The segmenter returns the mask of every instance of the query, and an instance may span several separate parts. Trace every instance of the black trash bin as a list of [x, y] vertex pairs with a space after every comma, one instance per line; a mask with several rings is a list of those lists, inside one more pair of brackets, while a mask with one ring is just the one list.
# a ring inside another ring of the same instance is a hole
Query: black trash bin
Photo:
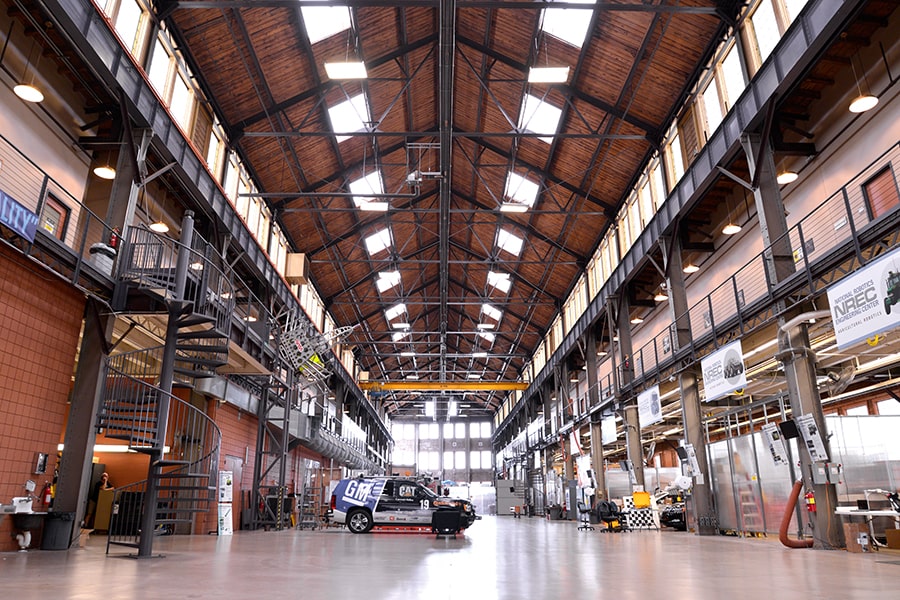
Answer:
[[75, 512], [49, 512], [45, 518], [44, 522], [41, 546], [41, 550], [67, 550], [71, 539], [75, 517]]

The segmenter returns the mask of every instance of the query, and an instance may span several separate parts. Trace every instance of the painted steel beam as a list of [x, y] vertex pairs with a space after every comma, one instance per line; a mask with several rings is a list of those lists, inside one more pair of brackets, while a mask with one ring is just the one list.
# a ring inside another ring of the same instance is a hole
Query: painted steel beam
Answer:
[[503, 382], [481, 381], [439, 382], [380, 381], [361, 381], [358, 386], [364, 391], [522, 391], [528, 388], [529, 382]]

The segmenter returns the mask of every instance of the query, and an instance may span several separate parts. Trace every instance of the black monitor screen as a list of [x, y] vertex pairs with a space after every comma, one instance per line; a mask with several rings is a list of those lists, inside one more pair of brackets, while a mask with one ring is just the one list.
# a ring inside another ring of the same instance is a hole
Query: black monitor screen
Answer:
[[793, 420], [785, 420], [778, 424], [780, 430], [783, 436], [787, 439], [798, 438], [799, 436], [799, 432], [795, 423]]
[[679, 458], [683, 461], [688, 459], [688, 455], [687, 450], [683, 447], [676, 447], [676, 452]]

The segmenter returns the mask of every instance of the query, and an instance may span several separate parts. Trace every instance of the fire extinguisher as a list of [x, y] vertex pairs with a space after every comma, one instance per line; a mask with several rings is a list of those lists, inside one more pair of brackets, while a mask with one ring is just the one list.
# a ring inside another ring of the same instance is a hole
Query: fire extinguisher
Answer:
[[118, 242], [119, 242], [120, 232], [118, 228], [114, 228], [110, 233], [109, 240], [109, 246], [113, 248], [117, 248]]
[[816, 513], [816, 502], [813, 491], [809, 491], [804, 495], [807, 512]]
[[43, 502], [44, 506], [49, 506], [52, 501], [52, 497], [51, 486], [49, 482], [46, 482], [41, 495]]

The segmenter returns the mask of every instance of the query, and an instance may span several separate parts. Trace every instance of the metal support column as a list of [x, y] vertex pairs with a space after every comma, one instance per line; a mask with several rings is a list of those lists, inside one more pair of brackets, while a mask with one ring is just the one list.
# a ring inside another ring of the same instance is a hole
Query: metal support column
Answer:
[[179, 250], [176, 263], [173, 298], [168, 304], [169, 313], [165, 337], [165, 344], [160, 369], [159, 388], [162, 392], [157, 403], [157, 429], [155, 446], [149, 454], [150, 458], [147, 488], [141, 520], [141, 531], [137, 557], [142, 558], [151, 557], [159, 492], [159, 479], [161, 475], [165, 441], [167, 437], [168, 417], [175, 365], [177, 337], [182, 306], [185, 290], [194, 230], [193, 211], [186, 211], [183, 219]]
[[[634, 376], [634, 362], [632, 348], [630, 313], [629, 301], [626, 297], [619, 298], [618, 313], [616, 317], [616, 328], [619, 339], [618, 346], [620, 361], [619, 388], [616, 393], [620, 395], [623, 409], [623, 420], [626, 438], [627, 455], [634, 473], [635, 485], [643, 487], [645, 485], [641, 433], [636, 396], [630, 388]], [[623, 393], [623, 388], [629, 388]]]
[[[718, 533], [718, 519], [713, 500], [709, 467], [707, 442], [703, 422], [696, 366], [690, 366], [679, 373], [679, 382], [685, 443], [693, 446], [699, 467], [699, 473], [693, 473], [693, 480], [690, 505], [693, 510], [688, 517], [698, 535], [714, 535]], [[666, 262], [665, 267], [669, 299], [668, 308], [671, 321], [675, 324], [672, 348], [680, 349], [690, 346], [692, 339], [682, 260], [681, 239], [677, 236], [660, 240]]]
[[113, 314], [103, 314], [104, 308], [90, 297], [85, 306], [84, 328], [64, 441], [64, 448], [59, 467], [59, 478], [54, 506], [55, 511], [76, 513], [76, 523], [80, 523], [83, 519], [89, 493], [93, 448], [96, 436], [94, 425], [105, 385], [105, 363], [106, 353], [115, 318]]
[[[743, 134], [741, 140], [751, 172], [759, 183], [754, 192], [764, 246], [772, 248], [764, 255], [767, 276], [772, 285], [776, 285], [794, 273], [795, 267], [784, 209], [776, 179], [776, 170], [769, 141], [756, 134]], [[793, 418], [809, 413], [813, 416], [827, 455], [831, 457], [829, 439], [816, 381], [815, 356], [810, 347], [806, 323], [796, 318], [803, 312], [799, 306], [788, 308], [784, 300], [775, 303], [779, 326], [777, 359], [783, 364]], [[802, 479], [807, 490], [813, 490], [817, 503], [824, 509], [810, 514], [815, 548], [830, 549], [845, 547], [841, 521], [831, 508], [837, 506], [836, 487], [831, 483], [814, 484], [812, 474], [816, 465], [804, 444], [799, 444]]]

